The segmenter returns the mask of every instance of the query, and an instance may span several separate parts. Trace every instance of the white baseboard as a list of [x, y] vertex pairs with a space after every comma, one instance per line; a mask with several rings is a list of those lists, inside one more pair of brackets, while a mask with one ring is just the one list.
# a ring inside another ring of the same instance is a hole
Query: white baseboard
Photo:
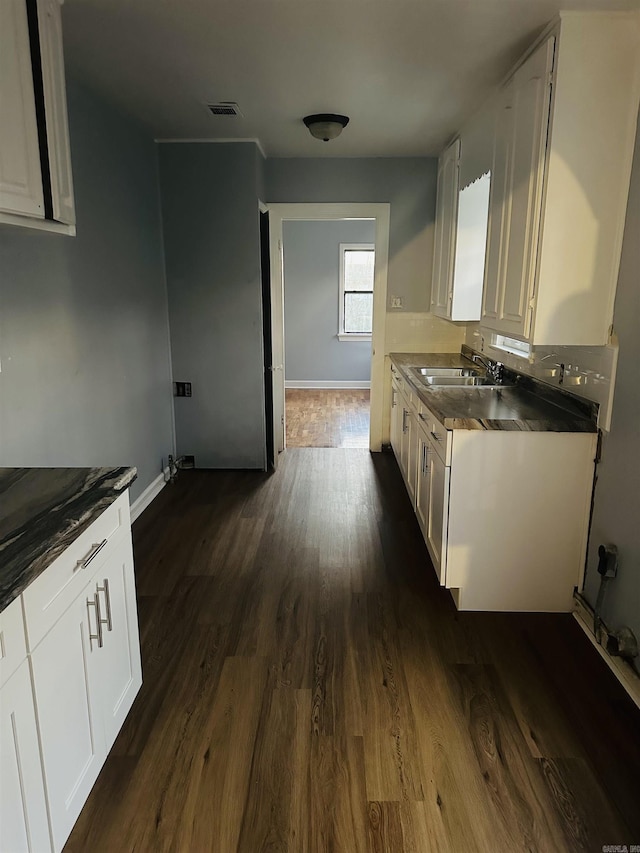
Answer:
[[625, 663], [620, 657], [612, 656], [605, 647], [597, 643], [593, 630], [593, 613], [581, 597], [575, 596], [574, 601], [574, 608], [573, 615], [595, 648], [618, 679], [636, 705], [640, 708], [640, 679], [629, 664]]
[[151, 503], [165, 486], [168, 478], [169, 471], [167, 467], [164, 472], [158, 475], [131, 505], [130, 510], [131, 520], [132, 524]]
[[285, 380], [285, 389], [369, 389], [371, 386], [371, 382], [362, 380], [349, 380], [345, 381], [339, 380]]

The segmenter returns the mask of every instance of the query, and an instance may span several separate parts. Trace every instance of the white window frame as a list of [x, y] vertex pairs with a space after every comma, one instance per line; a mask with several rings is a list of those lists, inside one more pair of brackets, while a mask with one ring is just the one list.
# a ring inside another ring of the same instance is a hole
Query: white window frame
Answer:
[[[372, 341], [372, 333], [353, 333], [344, 331], [344, 306], [345, 284], [345, 252], [350, 250], [363, 251], [369, 250], [374, 252], [374, 261], [375, 259], [375, 243], [339, 243], [340, 260], [339, 281], [339, 325], [337, 337], [341, 341]], [[372, 282], [372, 297], [374, 292], [374, 287]]]
[[493, 333], [491, 337], [491, 341], [490, 345], [492, 349], [504, 351], [509, 353], [519, 358], [530, 360], [532, 352], [531, 346], [528, 342], [517, 339], [498, 333]]

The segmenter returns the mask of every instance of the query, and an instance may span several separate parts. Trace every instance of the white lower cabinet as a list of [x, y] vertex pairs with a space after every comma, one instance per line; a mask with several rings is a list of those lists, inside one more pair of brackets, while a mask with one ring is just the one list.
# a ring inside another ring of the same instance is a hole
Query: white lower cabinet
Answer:
[[141, 685], [141, 672], [131, 540], [129, 535], [121, 535], [112, 548], [107, 560], [100, 565], [76, 599], [32, 653], [32, 665], [46, 788], [55, 850], [60, 850], [68, 837]]
[[429, 498], [425, 536], [427, 545], [432, 557], [436, 574], [442, 584], [446, 575], [447, 541], [449, 494], [449, 469], [436, 452], [432, 450], [429, 454]]
[[54, 849], [61, 850], [100, 771], [105, 756], [104, 741], [100, 724], [99, 678], [97, 657], [100, 650], [90, 636], [95, 629], [96, 612], [89, 614], [89, 605], [93, 600], [93, 589], [90, 583], [32, 653], [33, 677], [41, 741], [43, 764], [51, 821]]
[[130, 538], [125, 538], [119, 545], [107, 567], [98, 573], [95, 583], [102, 620], [103, 647], [97, 650], [97, 656], [102, 726], [106, 753], [110, 750], [140, 688], [142, 681], [132, 549]]
[[597, 437], [595, 433], [445, 429], [408, 388], [406, 396], [400, 397], [405, 429], [397, 456], [435, 572], [441, 584], [450, 589], [457, 607], [462, 610], [540, 611], [568, 612], [572, 610], [574, 589], [582, 584], [585, 559]]
[[2, 768], [0, 795], [0, 851], [61, 851], [100, 771], [142, 683], [128, 495], [123, 494], [100, 515], [0, 616], [0, 705]]
[[415, 440], [416, 454], [416, 476], [415, 511], [438, 579], [444, 584], [446, 569], [449, 490], [449, 467], [445, 465], [440, 446], [441, 438], [436, 432], [430, 432], [430, 419], [425, 408], [421, 406], [418, 415], [419, 426]]
[[392, 387], [392, 398], [390, 422], [390, 443], [398, 461], [400, 460], [403, 411], [401, 394], [397, 386], [393, 382]]
[[29, 663], [26, 658], [0, 690], [0, 850], [9, 853], [40, 853], [51, 849], [33, 699]]

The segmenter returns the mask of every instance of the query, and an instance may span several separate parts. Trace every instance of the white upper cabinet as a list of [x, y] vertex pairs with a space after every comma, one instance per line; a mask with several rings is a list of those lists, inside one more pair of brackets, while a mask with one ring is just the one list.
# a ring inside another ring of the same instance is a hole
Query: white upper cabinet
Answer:
[[0, 125], [0, 222], [72, 232], [75, 219], [63, 57], [60, 0], [39, 0], [30, 8], [25, 0], [3, 0], [0, 4], [0, 99], [2, 114]]
[[439, 157], [438, 168], [433, 275], [432, 282], [431, 311], [439, 316], [450, 318], [452, 296], [453, 268], [458, 199], [458, 176], [460, 149], [460, 140], [456, 139]]
[[523, 64], [505, 87], [497, 107], [496, 144], [492, 171], [496, 177], [491, 198], [491, 226], [489, 237], [486, 292], [483, 319], [488, 325], [512, 336], [528, 337], [531, 319], [531, 289], [535, 268], [546, 139], [549, 119], [549, 109], [555, 38], [550, 38]]
[[459, 138], [443, 152], [439, 159], [431, 311], [436, 315], [452, 321], [475, 321], [480, 320], [487, 230], [491, 159], [486, 153], [488, 132], [492, 111], [487, 109], [480, 113], [463, 129]]
[[482, 323], [486, 327], [536, 345], [605, 345], [610, 335], [625, 216], [640, 88], [640, 36], [638, 16], [621, 13], [562, 13], [560, 22], [525, 60], [502, 89], [497, 106]]
[[25, 0], [2, 0], [0, 9], [0, 209], [9, 213], [43, 219], [45, 214], [33, 77], [30, 55], [29, 28]]
[[47, 135], [47, 142], [53, 212], [53, 220], [67, 224], [75, 224], [75, 216], [68, 123], [62, 33], [61, 9], [59, 0], [37, 0], [39, 39], [41, 55]]

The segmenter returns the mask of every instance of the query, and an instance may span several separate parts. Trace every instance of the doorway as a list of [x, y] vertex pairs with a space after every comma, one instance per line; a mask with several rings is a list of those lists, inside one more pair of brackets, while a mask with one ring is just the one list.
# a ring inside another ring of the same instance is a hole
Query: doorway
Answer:
[[[278, 303], [284, 308], [284, 232], [286, 222], [341, 221], [371, 220], [373, 224], [375, 253], [373, 294], [372, 298], [373, 308], [371, 338], [368, 344], [370, 363], [370, 389], [313, 389], [318, 391], [326, 390], [369, 391], [370, 410], [367, 447], [373, 451], [381, 451], [383, 428], [384, 345], [385, 333], [389, 229], [389, 204], [337, 204], [268, 204], [270, 217], [271, 305]], [[281, 342], [281, 353], [285, 353], [284, 338], [285, 334], [284, 311], [271, 310], [272, 323], [271, 336], [274, 348]], [[285, 445], [285, 369], [281, 372], [283, 424], [281, 450]], [[279, 420], [276, 413], [274, 424]]]
[[375, 253], [375, 221], [371, 219], [287, 220], [283, 222], [285, 356], [285, 406], [286, 444], [290, 447], [369, 447], [369, 410]]

